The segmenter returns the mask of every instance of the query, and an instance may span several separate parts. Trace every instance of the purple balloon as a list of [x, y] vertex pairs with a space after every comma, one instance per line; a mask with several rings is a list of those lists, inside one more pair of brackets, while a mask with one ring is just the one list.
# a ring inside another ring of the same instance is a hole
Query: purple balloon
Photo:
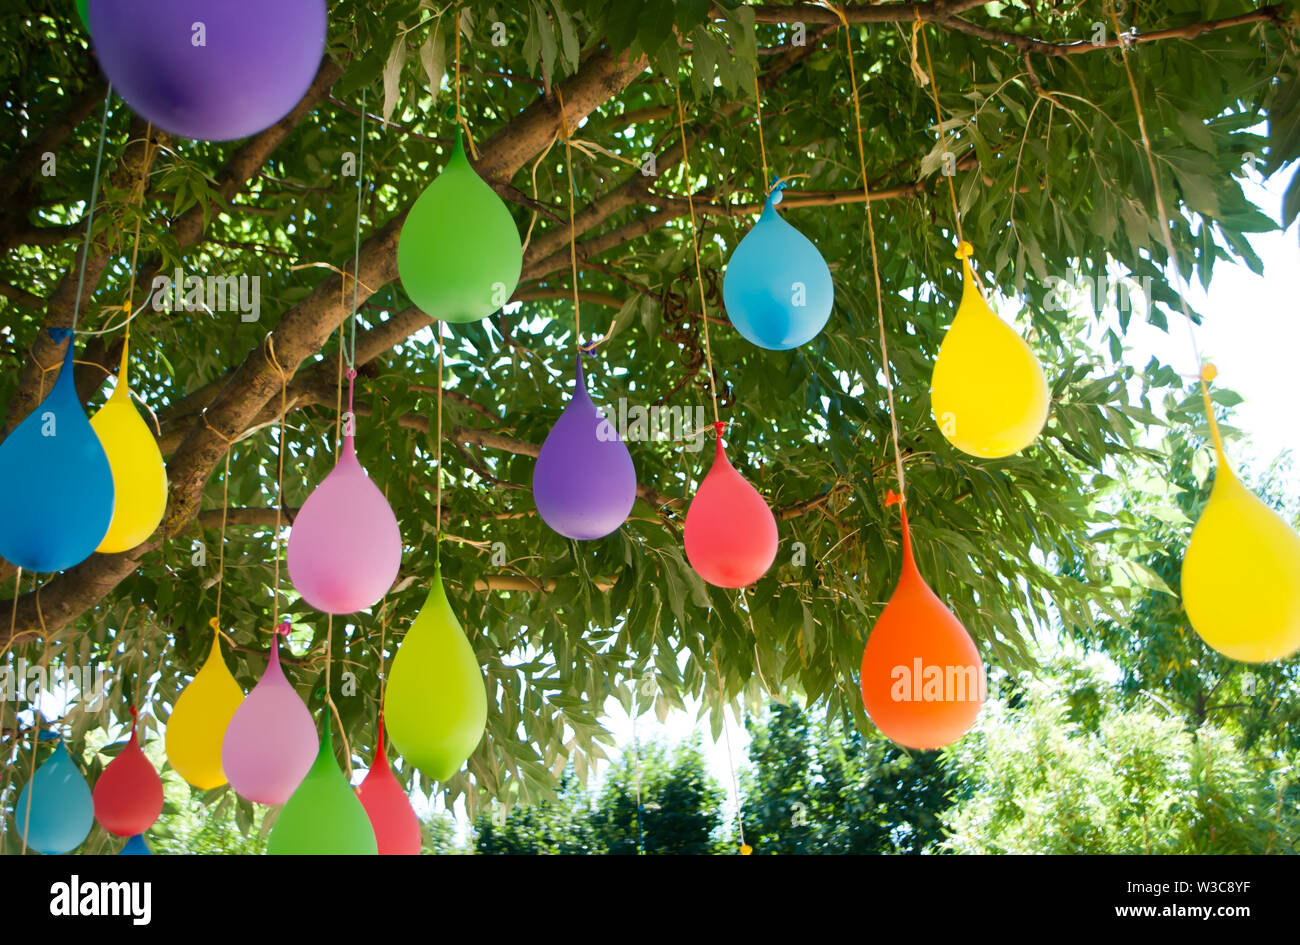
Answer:
[[263, 130], [285, 116], [304, 96], [321, 64], [326, 40], [327, 16], [325, 0], [93, 0], [89, 5], [90, 34], [100, 65], [118, 93], [139, 114], [164, 130], [183, 137], [219, 141], [245, 137]]
[[569, 538], [589, 540], [603, 537], [618, 529], [628, 517], [636, 497], [636, 472], [629, 452], [612, 424], [600, 416], [587, 391], [579, 356], [575, 391], [569, 403], [542, 445], [534, 471], [533, 494], [540, 515], [553, 530]]
[[257, 803], [272, 805], [285, 803], [306, 775], [318, 753], [319, 743], [314, 720], [307, 707], [285, 677], [278, 656], [280, 630], [277, 630], [269, 661], [263, 676], [237, 709], [224, 734], [222, 746], [222, 766], [231, 786], [240, 796]]

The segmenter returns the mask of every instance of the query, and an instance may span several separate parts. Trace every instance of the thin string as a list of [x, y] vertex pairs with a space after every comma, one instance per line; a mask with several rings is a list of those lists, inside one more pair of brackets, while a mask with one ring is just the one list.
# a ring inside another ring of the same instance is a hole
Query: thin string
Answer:
[[725, 744], [729, 769], [736, 805], [736, 817], [741, 849], [742, 853], [751, 852], [745, 840], [740, 792], [735, 767], [726, 713], [726, 703], [717, 652], [717, 646], [715, 641], [712, 653]]
[[841, 20], [844, 30], [854, 109], [855, 124], [870, 243], [873, 275], [876, 293], [877, 320], [894, 455], [899, 494], [905, 494], [905, 475], [901, 452], [894, 394], [894, 388], [883, 315], [883, 291], [881, 283], [871, 195], [865, 161], [865, 153], [857, 78], [853, 57], [851, 31], [844, 15], [840, 10], [833, 8]]
[[347, 354], [347, 361], [349, 368], [355, 368], [358, 295], [359, 262], [364, 170], [366, 106], [367, 90], [363, 88], [361, 111], [361, 121], [359, 135], [359, 154], [357, 172], [357, 195], [354, 240], [354, 262], [352, 278], [353, 296], [351, 318], [351, 336]]
[[583, 351], [580, 322], [580, 301], [578, 267], [576, 258], [575, 189], [572, 163], [571, 131], [568, 124], [562, 95], [557, 85], [555, 91], [560, 108], [560, 119], [566, 156], [566, 168], [569, 198], [568, 209], [570, 236], [570, 254], [573, 285], [573, 294], [575, 325], [575, 341], [579, 352]]
[[85, 276], [99, 187], [106, 136], [107, 121], [109, 116], [113, 94], [111, 83], [106, 94], [99, 136], [90, 201], [87, 212], [87, 221], [86, 234], [81, 257], [71, 330], [75, 334], [78, 325], [85, 281]]
[[709, 388], [718, 436], [721, 437], [721, 426], [710, 345], [707, 309], [699, 250], [696, 217], [694, 212], [693, 191], [689, 157], [689, 147], [684, 125], [684, 116], [679, 87], [674, 83], [674, 90], [680, 135], [683, 153], [683, 164], [691, 228], [692, 244], [701, 308], [701, 321], [708, 374]]
[[136, 282], [138, 254], [141, 226], [144, 209], [144, 197], [153, 158], [152, 143], [152, 124], [148, 123], [145, 136], [143, 160], [137, 194], [137, 213], [135, 222], [128, 289], [123, 307], [125, 316], [123, 345], [118, 380], [129, 393], [129, 354], [131, 327], [134, 317], [132, 309]]
[[461, 44], [460, 11], [458, 8], [456, 15], [455, 34], [455, 100], [456, 120], [458, 125], [463, 131], [470, 150], [471, 157], [476, 160], [479, 156], [470, 131], [469, 125], [463, 115], [461, 103]]
[[436, 442], [436, 464], [437, 470], [435, 560], [436, 566], [440, 565], [440, 549], [442, 538], [442, 527], [441, 514], [443, 483], [442, 440], [444, 361], [445, 340], [442, 333], [443, 323], [436, 321], [438, 341], [438, 378], [437, 401]]
[[1181, 289], [1177, 294], [1187, 324], [1189, 336], [1198, 371], [1198, 381], [1213, 443], [1220, 466], [1227, 466], [1221, 436], [1207, 386], [1216, 377], [1217, 372], [1213, 365], [1205, 363], [1200, 352], [1195, 330], [1195, 323], [1185, 298], [1187, 287], [1179, 268], [1171, 231], [1171, 220], [1165, 204], [1157, 166], [1145, 119], [1140, 96], [1130, 62], [1127, 43], [1121, 30], [1115, 8], [1108, 0], [1106, 6], [1117, 34], [1120, 38], [1119, 47], [1134, 104], [1140, 135], [1152, 180], [1156, 205], [1160, 218], [1162, 235], [1168, 258], [1168, 264], [1172, 269]]
[[755, 105], [757, 120], [757, 127], [762, 165], [762, 178], [760, 192], [767, 194], [769, 186], [769, 175], [766, 154], [762, 118], [761, 95], [758, 77], [758, 72], [756, 68], [754, 76]]
[[[946, 133], [938, 95], [937, 82], [934, 73], [928, 41], [920, 11], [918, 7], [916, 14], [915, 32], [919, 32], [925, 56], [932, 95], [935, 107], [937, 124], [942, 152], [947, 152]], [[963, 242], [962, 225], [955, 188], [954, 175], [946, 174], [953, 210], [958, 242]], [[842, 12], [840, 16], [843, 21]]]
[[273, 606], [273, 625], [278, 626], [279, 621], [280, 571], [280, 536], [282, 524], [284, 455], [285, 449], [285, 415], [287, 411], [287, 375], [275, 355], [271, 336], [267, 336], [268, 353], [273, 365], [281, 376], [280, 414], [278, 427], [276, 516], [275, 531], [273, 535], [274, 567]]

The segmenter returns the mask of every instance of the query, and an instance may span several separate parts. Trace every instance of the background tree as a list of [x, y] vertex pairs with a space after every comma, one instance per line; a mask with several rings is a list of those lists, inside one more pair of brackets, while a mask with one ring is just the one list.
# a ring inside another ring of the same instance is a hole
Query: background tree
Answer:
[[[319, 712], [330, 624], [275, 584], [273, 526], [295, 510], [331, 466], [340, 370], [336, 332], [350, 313], [340, 268], [351, 267], [355, 180], [341, 173], [356, 142], [362, 93], [371, 104], [357, 273], [360, 457], [397, 509], [405, 542], [404, 571], [381, 610], [333, 625], [331, 658], [354, 674], [355, 694], [336, 672], [334, 697], [351, 746], [372, 746], [381, 668], [423, 599], [433, 557], [435, 353], [429, 315], [411, 307], [396, 279], [395, 249], [405, 211], [444, 163], [452, 134], [454, 36], [462, 35], [461, 102], [480, 151], [476, 169], [510, 204], [528, 247], [513, 304], [482, 324], [456, 328], [447, 349], [443, 576], [485, 671], [491, 706], [488, 736], [446, 794], [533, 800], [549, 796], [567, 763], [580, 773], [604, 755], [600, 707], [653, 675], [657, 712], [703, 699], [716, 733], [724, 703], [778, 693], [867, 725], [854, 682], [865, 636], [898, 574], [897, 522], [882, 505], [890, 464], [873, 299], [851, 105], [853, 84], [861, 87], [882, 258], [881, 277], [919, 565], [973, 633], [986, 659], [1013, 672], [1034, 662], [1024, 627], [1051, 612], [1080, 627], [1117, 598], [1108, 572], [1083, 552], [1100, 521], [1091, 482], [1133, 458], [1158, 382], [1118, 363], [1119, 330], [1100, 351], [1051, 300], [1055, 276], [1118, 269], [1151, 278], [1157, 325], [1178, 305], [1162, 274], [1170, 263], [1208, 282], [1216, 259], [1256, 260], [1244, 236], [1277, 227], [1242, 196], [1245, 154], [1272, 171], [1299, 155], [1295, 3], [1130, 4], [1135, 66], [1180, 255], [1166, 260], [1132, 103], [1101, 0], [1065, 5], [957, 0], [847, 7], [860, 75], [848, 75], [839, 19], [826, 6], [553, 0], [526, 5], [345, 0], [331, 4], [329, 52], [304, 100], [277, 126], [238, 143], [175, 142], [114, 101], [80, 328], [112, 328], [132, 302], [134, 385], [156, 416], [170, 477], [168, 515], [156, 536], [131, 553], [96, 556], [60, 575], [7, 579], [13, 596], [0, 636], [11, 657], [114, 665], [113, 690], [100, 711], [75, 705], [61, 724], [74, 743], [123, 717], [147, 667], [146, 707], [163, 719], [205, 652], [217, 596], [214, 565], [223, 517], [229, 522], [221, 622], [233, 641], [233, 671], [247, 689], [263, 671], [275, 603], [296, 620], [287, 671]], [[13, 429], [50, 387], [60, 352], [43, 329], [71, 325], [104, 84], [69, 1], [15, 0], [0, 10], [0, 73], [9, 101], [0, 121], [0, 307], [3, 312], [3, 431]], [[707, 458], [676, 443], [633, 443], [641, 501], [618, 534], [575, 546], [541, 524], [526, 491], [534, 456], [565, 400], [575, 341], [562, 126], [576, 130], [576, 219], [585, 340], [604, 335], [591, 387], [604, 402], [704, 404], [708, 382], [700, 328], [706, 316], [732, 460], [774, 505], [783, 543], [776, 567], [745, 596], [704, 586], [683, 560], [680, 525]], [[1018, 318], [1051, 378], [1053, 419], [1026, 455], [988, 463], [953, 453], [929, 418], [928, 376], [960, 288], [944, 168], [950, 166], [985, 285], [1026, 305]], [[832, 264], [837, 308], [824, 334], [793, 354], [756, 350], [728, 327], [716, 276], [757, 212], [766, 184], [754, 95], [761, 95], [768, 173], [806, 173], [781, 206]], [[156, 275], [180, 267], [187, 273], [260, 277], [261, 318], [143, 307]], [[120, 352], [121, 331], [83, 337], [77, 381], [88, 405], [99, 405]], [[708, 312], [697, 311], [686, 195], [697, 201]], [[915, 21], [930, 39], [936, 83], [922, 82]], [[0, 725], [14, 759], [24, 726], [6, 703]], [[950, 161], [934, 127], [932, 88], [938, 90]], [[139, 221], [142, 251], [133, 272], [130, 235]], [[683, 97], [689, 180], [676, 108]], [[149, 176], [142, 210], [133, 201], [142, 173]], [[44, 154], [56, 155], [57, 173], [38, 174]]]

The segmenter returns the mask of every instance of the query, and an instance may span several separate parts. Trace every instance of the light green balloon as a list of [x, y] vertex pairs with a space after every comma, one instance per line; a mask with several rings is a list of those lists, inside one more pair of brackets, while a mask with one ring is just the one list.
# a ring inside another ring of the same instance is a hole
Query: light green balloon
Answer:
[[446, 781], [456, 774], [482, 738], [487, 719], [487, 698], [482, 672], [473, 650], [447, 600], [439, 568], [436, 564], [429, 596], [405, 636], [393, 661], [386, 690], [385, 713], [390, 739], [406, 760], [434, 780]]
[[284, 806], [268, 838], [267, 853], [274, 855], [378, 855], [377, 841], [369, 817], [342, 772], [333, 754], [331, 729], [328, 723], [317, 757], [306, 775]]
[[475, 322], [492, 314], [507, 302], [518, 284], [522, 266], [522, 248], [519, 232], [503, 201], [478, 175], [468, 162], [458, 131], [452, 155], [445, 168], [416, 201], [406, 219], [399, 238], [397, 261], [402, 287], [412, 302], [431, 317], [453, 323]]

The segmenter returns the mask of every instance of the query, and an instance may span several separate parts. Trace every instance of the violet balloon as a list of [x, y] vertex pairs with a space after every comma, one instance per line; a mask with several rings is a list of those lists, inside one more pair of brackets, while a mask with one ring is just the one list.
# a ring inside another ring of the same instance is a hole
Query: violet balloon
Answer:
[[538, 512], [547, 525], [560, 534], [573, 539], [590, 540], [603, 537], [618, 529], [628, 517], [636, 497], [636, 472], [629, 452], [613, 425], [601, 417], [588, 393], [579, 355], [575, 393], [542, 445], [534, 471], [533, 492]]
[[231, 785], [240, 796], [258, 803], [274, 805], [286, 802], [313, 764], [319, 746], [315, 724], [307, 707], [285, 677], [278, 657], [279, 637], [288, 631], [288, 623], [282, 623], [277, 629], [266, 671], [231, 719], [222, 743], [222, 767]]
[[93, 47], [103, 70], [117, 92], [139, 115], [177, 136], [216, 141], [242, 138], [262, 131], [288, 114], [307, 92], [321, 64], [326, 40], [327, 16], [325, 0], [121, 0], [95, 0], [89, 7], [89, 25]]
[[337, 464], [304, 503], [295, 520], [289, 538], [287, 556], [289, 574], [296, 590], [309, 605], [325, 613], [348, 614], [373, 606], [393, 584], [401, 565], [402, 543], [397, 521], [386, 497], [370, 479], [356, 457], [351, 406], [352, 392], [349, 388], [349, 424]]

